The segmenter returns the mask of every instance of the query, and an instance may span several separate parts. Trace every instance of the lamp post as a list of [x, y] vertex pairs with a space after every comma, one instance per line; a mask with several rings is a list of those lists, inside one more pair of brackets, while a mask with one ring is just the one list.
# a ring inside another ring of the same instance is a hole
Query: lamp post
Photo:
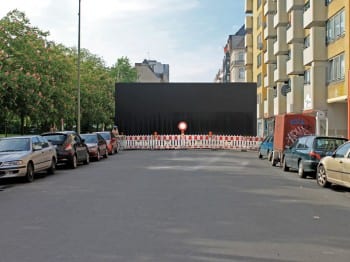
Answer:
[[78, 19], [78, 49], [77, 68], [77, 132], [79, 135], [81, 130], [80, 123], [80, 31], [81, 13], [81, 0], [79, 0], [79, 4]]

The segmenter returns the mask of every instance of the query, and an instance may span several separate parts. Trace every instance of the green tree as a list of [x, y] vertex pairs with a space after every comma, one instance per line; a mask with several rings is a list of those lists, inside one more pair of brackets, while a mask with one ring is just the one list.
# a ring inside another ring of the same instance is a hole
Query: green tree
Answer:
[[135, 68], [130, 64], [129, 58], [125, 57], [120, 57], [117, 61], [111, 68], [111, 73], [114, 80], [118, 83], [129, 83], [136, 82], [137, 80], [137, 72]]
[[16, 116], [20, 119], [21, 133], [24, 134], [24, 126], [25, 120], [32, 121], [39, 121], [46, 124], [51, 121], [56, 122], [58, 117], [64, 117], [57, 115], [53, 118], [54, 114], [58, 112], [58, 104], [61, 100], [71, 105], [72, 102], [69, 96], [72, 80], [72, 60], [67, 57], [65, 48], [47, 41], [48, 32], [44, 32], [37, 28], [32, 26], [24, 13], [15, 10], [8, 13], [4, 18], [0, 20], [0, 73], [1, 91], [0, 102], [5, 111], [10, 112], [5, 117]]

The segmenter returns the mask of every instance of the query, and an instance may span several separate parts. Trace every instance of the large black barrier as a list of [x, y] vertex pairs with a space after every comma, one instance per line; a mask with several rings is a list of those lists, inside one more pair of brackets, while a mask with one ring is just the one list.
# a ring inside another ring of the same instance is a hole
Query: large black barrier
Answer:
[[214, 134], [256, 136], [256, 109], [257, 101], [256, 84], [252, 83], [228, 83], [224, 84], [220, 83], [116, 83], [116, 101], [115, 122], [118, 126], [120, 132], [129, 135], [135, 135], [152, 134], [156, 132], [159, 134], [179, 134], [178, 125], [179, 121], [185, 121], [188, 126], [186, 133], [195, 134], [206, 134], [212, 131]]

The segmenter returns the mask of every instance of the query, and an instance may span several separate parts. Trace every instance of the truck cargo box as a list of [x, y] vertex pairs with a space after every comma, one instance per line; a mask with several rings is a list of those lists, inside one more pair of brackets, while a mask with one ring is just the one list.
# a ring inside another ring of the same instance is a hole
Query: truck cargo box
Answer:
[[286, 146], [290, 146], [297, 138], [304, 135], [315, 134], [316, 118], [312, 116], [301, 114], [286, 114], [282, 115], [277, 115], [275, 119], [274, 140], [274, 151], [283, 152]]

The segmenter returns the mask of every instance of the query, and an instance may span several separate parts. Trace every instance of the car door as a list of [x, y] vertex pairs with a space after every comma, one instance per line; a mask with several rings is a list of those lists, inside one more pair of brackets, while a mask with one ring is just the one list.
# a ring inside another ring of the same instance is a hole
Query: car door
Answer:
[[341, 184], [343, 180], [344, 164], [345, 161], [348, 162], [347, 158], [349, 153], [348, 152], [350, 148], [350, 144], [343, 144], [345, 145], [339, 147], [335, 152], [331, 159], [328, 160], [327, 167], [327, 174], [328, 178], [332, 180], [333, 182], [337, 182]]
[[107, 147], [105, 139], [99, 134], [95, 134], [97, 135], [98, 145], [101, 151], [102, 152], [104, 153], [102, 154], [106, 154], [107, 150]]
[[51, 165], [52, 157], [53, 157], [55, 152], [54, 151], [55, 149], [51, 146], [50, 145], [46, 138], [42, 137], [43, 136], [38, 136], [40, 142], [42, 146], [44, 166], [45, 169], [50, 167]]
[[305, 158], [306, 160], [306, 155], [307, 155], [309, 150], [307, 140], [312, 138], [310, 137], [301, 137], [301, 138], [297, 140], [299, 141], [295, 149], [292, 154], [292, 167], [296, 169], [298, 168], [299, 160], [300, 159], [304, 160]]
[[342, 179], [344, 183], [345, 186], [350, 187], [350, 149], [349, 149], [346, 154], [343, 160], [343, 166]]
[[32, 137], [32, 146], [31, 159], [33, 162], [35, 171], [39, 171], [43, 169], [45, 161], [44, 160], [44, 152], [43, 152], [41, 143], [38, 137], [36, 136], [34, 137]]
[[86, 149], [83, 143], [82, 144], [82, 140], [79, 135], [75, 134], [74, 135], [74, 140], [76, 152], [78, 159], [78, 161], [81, 161], [85, 159], [86, 155]]

